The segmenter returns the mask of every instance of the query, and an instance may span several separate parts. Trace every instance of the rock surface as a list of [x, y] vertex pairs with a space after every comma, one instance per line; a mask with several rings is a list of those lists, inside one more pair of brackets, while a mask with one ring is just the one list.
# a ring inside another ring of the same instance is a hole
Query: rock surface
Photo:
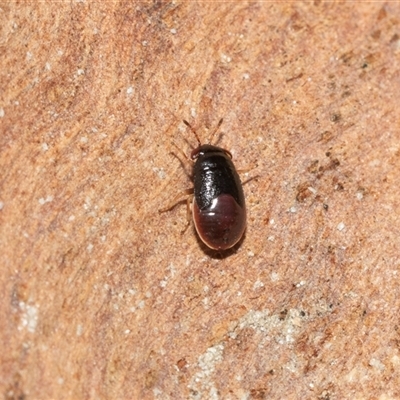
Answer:
[[[400, 5], [393, 2], [352, 3], [310, 2], [102, 2], [75, 1], [38, 3], [8, 2], [0, 5], [0, 291], [2, 298], [0, 309], [0, 392], [5, 399], [321, 399], [400, 398], [399, 312], [400, 152], [400, 19]], [[222, 116], [224, 120], [217, 143], [231, 151], [237, 168], [250, 171], [242, 175], [248, 208], [248, 229], [239, 247], [226, 254], [211, 253], [198, 240], [192, 226], [182, 235], [187, 218], [184, 204], [160, 215], [158, 211], [190, 185], [190, 164], [183, 158], [197, 142], [181, 120], [191, 121], [204, 141]]]

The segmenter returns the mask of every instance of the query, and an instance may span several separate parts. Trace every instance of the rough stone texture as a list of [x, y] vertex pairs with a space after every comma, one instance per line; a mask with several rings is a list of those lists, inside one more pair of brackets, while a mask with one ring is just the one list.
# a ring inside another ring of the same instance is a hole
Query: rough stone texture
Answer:
[[[65, 2], [3, 2], [0, 7], [0, 289], [2, 296], [0, 311], [0, 392], [4, 399], [323, 399], [400, 399], [399, 309], [400, 157], [400, 7], [399, 3], [263, 2]], [[160, 215], [156, 211], [168, 204], [179, 191], [190, 187], [190, 166], [171, 142], [187, 154], [197, 141], [180, 120], [189, 119], [204, 140], [222, 116], [224, 121], [218, 143], [232, 151], [237, 168], [250, 169], [242, 180], [252, 179], [245, 186], [249, 217], [247, 234], [240, 246], [228, 254], [213, 254], [198, 241], [192, 226], [181, 236], [187, 216], [184, 205]]]

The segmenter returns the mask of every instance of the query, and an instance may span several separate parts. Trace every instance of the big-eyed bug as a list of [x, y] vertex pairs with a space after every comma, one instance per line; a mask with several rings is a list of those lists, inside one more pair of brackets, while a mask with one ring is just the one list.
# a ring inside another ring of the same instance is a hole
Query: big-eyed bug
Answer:
[[[222, 118], [207, 143], [202, 145], [197, 133], [187, 121], [183, 121], [195, 135], [198, 145], [191, 153], [190, 158], [194, 162], [193, 173], [194, 188], [184, 192], [188, 195], [188, 207], [193, 197], [192, 214], [195, 227], [201, 240], [210, 248], [216, 250], [227, 250], [239, 242], [246, 228], [246, 208], [243, 190], [241, 182], [232, 160], [232, 155], [228, 150], [209, 144], [222, 123]], [[173, 206], [159, 211], [163, 212], [172, 209]]]

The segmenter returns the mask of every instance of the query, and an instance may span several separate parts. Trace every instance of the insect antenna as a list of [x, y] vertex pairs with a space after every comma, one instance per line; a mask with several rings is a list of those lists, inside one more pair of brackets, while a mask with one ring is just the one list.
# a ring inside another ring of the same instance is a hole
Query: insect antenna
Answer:
[[211, 143], [215, 135], [219, 129], [221, 125], [223, 122], [223, 118], [221, 118], [216, 127], [212, 133], [209, 137], [208, 142], [208, 144], [212, 144]]
[[189, 127], [189, 128], [193, 133], [195, 136], [199, 146], [201, 146], [201, 142], [199, 137], [196, 131], [190, 124], [190, 123], [185, 120], [183, 120], [184, 124]]

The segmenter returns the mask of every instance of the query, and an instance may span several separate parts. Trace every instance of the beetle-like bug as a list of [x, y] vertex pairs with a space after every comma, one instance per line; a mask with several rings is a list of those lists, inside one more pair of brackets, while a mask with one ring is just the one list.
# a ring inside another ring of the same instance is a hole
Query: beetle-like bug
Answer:
[[[193, 197], [192, 212], [195, 228], [201, 240], [210, 248], [216, 250], [226, 250], [234, 246], [242, 237], [246, 227], [246, 210], [244, 194], [240, 179], [232, 161], [232, 155], [228, 150], [209, 144], [202, 144], [196, 132], [186, 120], [182, 121], [191, 129], [197, 140], [199, 146], [191, 152], [190, 159], [194, 161], [193, 174], [194, 188], [186, 192]], [[209, 143], [222, 123], [222, 118], [210, 138]], [[161, 211], [171, 209], [171, 207]], [[190, 200], [189, 196], [188, 205]]]

